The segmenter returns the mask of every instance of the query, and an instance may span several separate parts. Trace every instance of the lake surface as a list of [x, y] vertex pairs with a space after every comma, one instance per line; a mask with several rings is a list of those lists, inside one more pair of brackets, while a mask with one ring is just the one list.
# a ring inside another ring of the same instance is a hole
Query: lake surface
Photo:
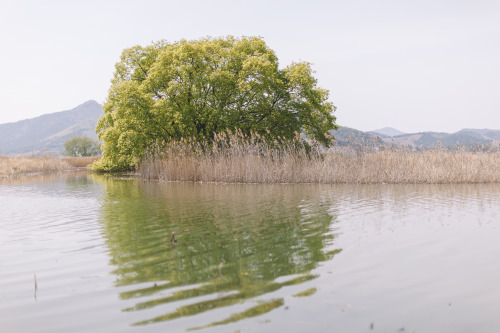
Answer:
[[0, 181], [0, 332], [182, 332], [188, 330], [204, 332], [498, 332], [500, 328], [500, 230], [500, 185], [268, 185], [164, 183], [74, 173]]

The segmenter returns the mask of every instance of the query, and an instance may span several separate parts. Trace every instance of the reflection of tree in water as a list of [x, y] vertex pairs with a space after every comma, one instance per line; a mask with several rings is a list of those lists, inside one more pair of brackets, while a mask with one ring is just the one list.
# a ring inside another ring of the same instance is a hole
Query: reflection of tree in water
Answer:
[[[124, 292], [120, 296], [124, 299], [160, 294], [160, 298], [140, 303], [124, 311], [134, 311], [204, 295], [213, 297], [207, 300], [179, 307], [173, 312], [135, 324], [140, 325], [183, 317], [226, 306], [275, 291], [289, 285], [299, 284], [314, 278], [310, 273], [320, 262], [330, 259], [336, 251], [329, 253], [323, 251], [332, 241], [333, 237], [329, 232], [332, 218], [321, 204], [317, 186], [260, 185], [226, 185], [183, 183], [157, 183], [105, 180], [107, 191], [103, 211], [106, 236], [119, 285], [127, 285], [151, 281], [152, 287]], [[215, 324], [221, 324], [264, 313], [283, 304], [283, 298], [270, 300]], [[170, 235], [174, 230], [178, 243], [170, 243]], [[162, 292], [171, 291], [166, 297]]]

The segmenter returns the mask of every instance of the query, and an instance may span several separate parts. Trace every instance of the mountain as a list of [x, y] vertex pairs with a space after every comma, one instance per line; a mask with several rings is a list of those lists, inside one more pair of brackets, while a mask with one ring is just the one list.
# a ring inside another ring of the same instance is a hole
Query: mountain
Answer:
[[500, 130], [484, 129], [462, 129], [462, 130], [457, 133], [461, 133], [466, 132], [470, 133], [471, 132], [479, 135], [485, 138], [487, 138], [493, 140], [500, 140]]
[[368, 147], [368, 146], [372, 147], [384, 145], [383, 141], [376, 135], [351, 128], [342, 126], [338, 130], [330, 131], [330, 134], [334, 135], [335, 139], [335, 146], [345, 147], [353, 145], [359, 145]]
[[70, 110], [47, 114], [34, 118], [11, 123], [0, 124], [0, 155], [15, 154], [27, 154], [32, 153], [37, 154], [47, 152], [58, 154], [64, 150], [63, 145], [66, 140], [75, 136], [86, 136], [96, 140], [95, 127], [99, 118], [102, 114], [102, 106], [95, 101], [90, 100]]
[[483, 135], [489, 132], [493, 131], [495, 130], [487, 129], [475, 129], [465, 128], [459, 131], [460, 132], [471, 132], [476, 133], [482, 135]]
[[380, 147], [384, 146], [407, 147], [414, 149], [430, 149], [439, 147], [456, 149], [457, 145], [462, 148], [470, 149], [471, 148], [475, 149], [479, 147], [482, 149], [488, 149], [492, 147], [498, 147], [500, 143], [500, 130], [484, 129], [464, 129], [455, 133], [431, 132], [425, 132], [402, 134], [394, 136], [388, 136], [396, 132], [380, 130], [365, 132], [346, 127], [341, 126], [339, 130], [330, 132], [336, 137], [336, 146], [342, 147], [358, 145], [366, 147]]
[[[464, 148], [474, 148], [480, 146], [494, 146], [499, 144], [500, 135], [500, 131], [490, 131], [485, 133], [490, 133], [491, 137], [479, 133], [478, 131], [463, 130], [455, 133], [429, 132], [424, 132], [400, 135], [395, 137], [385, 138], [382, 139], [385, 143], [400, 146], [408, 146], [417, 149], [424, 149], [440, 147], [456, 149], [458, 146]], [[494, 138], [497, 134], [499, 138]]]
[[391, 127], [385, 127], [380, 129], [367, 132], [377, 134], [382, 137], [392, 137], [407, 134]]
[[492, 130], [484, 134], [484, 136], [493, 140], [500, 140], [500, 130]]

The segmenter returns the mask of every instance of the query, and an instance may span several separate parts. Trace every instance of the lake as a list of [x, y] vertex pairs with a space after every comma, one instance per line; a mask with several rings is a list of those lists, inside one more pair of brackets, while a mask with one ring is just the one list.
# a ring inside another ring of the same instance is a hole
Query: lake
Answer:
[[166, 183], [88, 174], [84, 172], [3, 180], [0, 184], [0, 332], [182, 332], [188, 330], [204, 332], [498, 332], [500, 328], [500, 260], [496, 257], [500, 252], [500, 184], [455, 185], [268, 185], [248, 184]]

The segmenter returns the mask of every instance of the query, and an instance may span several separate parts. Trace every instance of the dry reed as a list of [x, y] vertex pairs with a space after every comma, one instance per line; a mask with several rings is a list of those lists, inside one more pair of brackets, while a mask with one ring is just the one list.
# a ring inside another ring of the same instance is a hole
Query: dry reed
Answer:
[[63, 171], [76, 169], [80, 167], [85, 167], [94, 161], [97, 158], [79, 157], [69, 157], [61, 158], [52, 156], [30, 157], [14, 157], [0, 156], [0, 178], [8, 178], [23, 175], [43, 173]]
[[217, 134], [213, 144], [184, 140], [169, 143], [162, 149], [148, 153], [137, 171], [143, 178], [174, 181], [236, 182], [241, 183], [426, 183], [430, 184], [443, 183], [500, 183], [500, 153], [494, 152], [437, 149], [415, 152], [405, 149], [395, 149], [363, 151], [362, 149], [324, 150], [318, 145], [309, 146], [299, 139], [287, 144], [283, 142], [267, 142], [257, 135], [245, 137], [238, 133], [234, 135]]
[[89, 156], [87, 157], [66, 157], [62, 158], [62, 159], [73, 167], [80, 168], [85, 168], [94, 162], [100, 159], [102, 157], [98, 156]]

